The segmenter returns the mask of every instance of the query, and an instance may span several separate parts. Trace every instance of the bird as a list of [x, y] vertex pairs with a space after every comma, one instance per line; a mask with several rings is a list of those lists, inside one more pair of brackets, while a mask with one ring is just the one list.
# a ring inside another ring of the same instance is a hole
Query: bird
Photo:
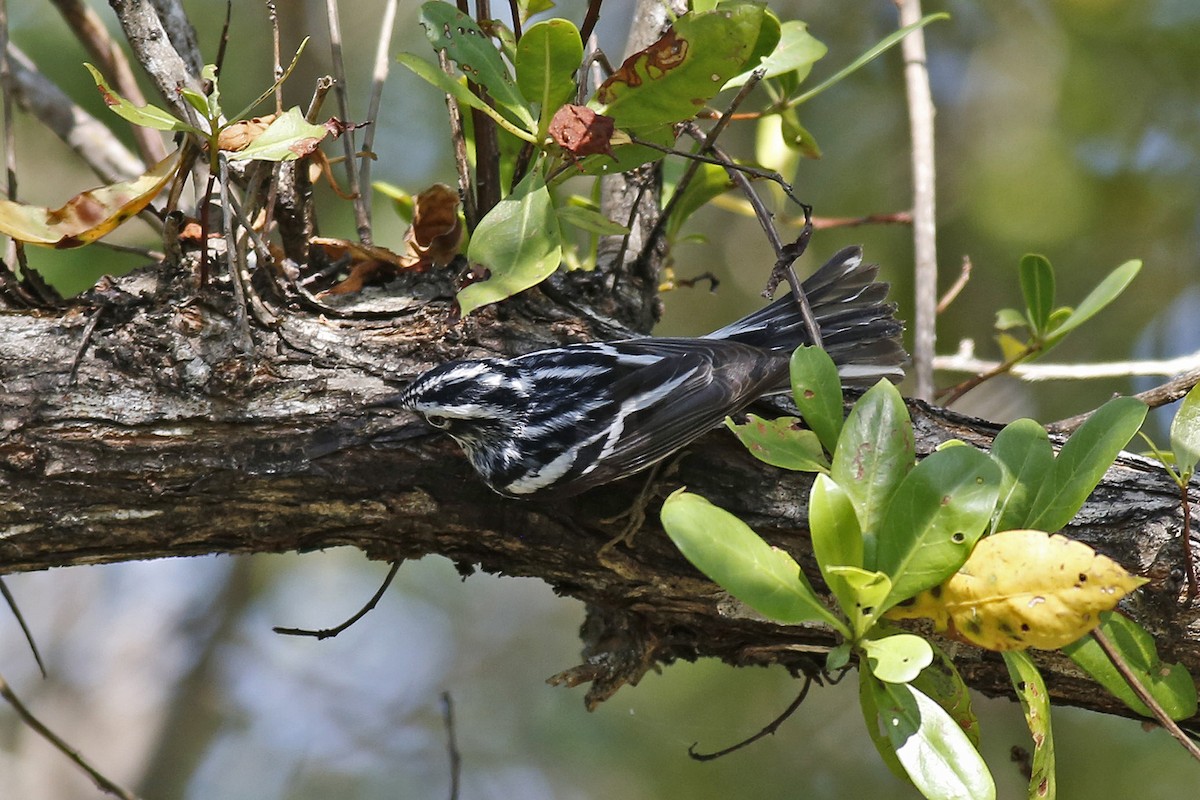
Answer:
[[[789, 293], [770, 304], [704, 337], [646, 337], [569, 345], [536, 351], [513, 358], [486, 358], [451, 361], [426, 371], [380, 405], [415, 411], [456, 440], [483, 481], [501, 495], [516, 498], [569, 496], [635, 474], [669, 457], [764, 395], [789, 391], [789, 357], [798, 346], [811, 343], [799, 306]], [[907, 355], [900, 341], [903, 325], [895, 318], [896, 305], [885, 302], [889, 285], [876, 280], [878, 265], [864, 263], [862, 248], [854, 246], [842, 249], [801, 284], [821, 332], [822, 345], [836, 363], [843, 386], [868, 387], [882, 379], [900, 382]]]

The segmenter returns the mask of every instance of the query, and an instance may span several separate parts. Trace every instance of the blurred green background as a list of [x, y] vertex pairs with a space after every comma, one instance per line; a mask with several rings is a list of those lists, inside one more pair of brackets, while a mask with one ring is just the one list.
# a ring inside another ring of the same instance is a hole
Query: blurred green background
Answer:
[[[535, 581], [476, 575], [463, 582], [443, 559], [407, 564], [377, 610], [340, 637], [324, 642], [275, 636], [272, 624], [324, 627], [349, 616], [372, 592], [387, 568], [342, 550], [306, 556], [192, 559], [68, 569], [6, 578], [38, 637], [52, 674], [39, 680], [13, 620], [0, 618], [0, 670], [37, 713], [112, 777], [155, 798], [421, 798], [449, 796], [449, 770], [440, 695], [451, 693], [463, 768], [462, 798], [817, 798], [916, 796], [887, 773], [865, 737], [853, 686], [819, 689], [775, 736], [715, 763], [692, 763], [686, 748], [717, 749], [753, 733], [784, 708], [800, 688], [780, 670], [734, 670], [712, 662], [672, 665], [587, 714], [579, 690], [550, 689], [543, 679], [577, 663], [582, 608]], [[952, 14], [926, 31], [938, 131], [939, 248], [943, 287], [954, 281], [963, 255], [976, 267], [968, 287], [938, 323], [939, 352], [953, 352], [962, 338], [976, 339], [980, 356], [996, 357], [990, 326], [996, 308], [1020, 305], [1015, 266], [1022, 253], [1040, 251], [1056, 265], [1060, 302], [1075, 303], [1106, 273], [1127, 258], [1143, 258], [1146, 267], [1126, 295], [1052, 354], [1053, 361], [1096, 361], [1189, 354], [1200, 341], [1200, 202], [1200, 5], [1191, 0], [966, 0], [926, 5]], [[903, 211], [910, 204], [908, 133], [899, 53], [893, 51], [799, 109], [825, 156], [798, 166], [795, 188], [824, 217]], [[1061, 708], [1055, 716], [1061, 798], [1190, 796], [1198, 768], [1161, 732], [1146, 733], [1135, 723]], [[754, 307], [772, 256], [754, 221], [710, 208], [691, 224], [707, 241], [681, 245], [673, 255], [681, 278], [711, 270], [723, 277], [719, 293], [682, 289], [666, 296], [662, 332], [703, 333]], [[376, 136], [374, 177], [417, 191], [434, 181], [455, 182], [441, 98], [416, 78], [395, 68], [388, 80]], [[89, 781], [0, 705], [0, 797], [52, 799], [97, 797]], [[896, 27], [891, 1], [771, 0], [781, 17], [802, 19], [830, 49], [810, 80], [821, 80]], [[997, 381], [968, 396], [957, 408], [995, 419], [1064, 417], [1144, 386], [1126, 378], [1076, 384]], [[93, 114], [105, 113], [81, 63], [87, 59], [49, 2], [9, 3], [13, 40]], [[16, 130], [21, 199], [56, 206], [96, 181], [67, 149], [22, 116]], [[269, 31], [262, 3], [237, 2], [222, 88], [229, 107], [251, 99], [271, 81]], [[902, 317], [912, 316], [910, 230], [892, 225], [819, 232], [803, 265], [810, 269], [841, 246], [861, 242], [894, 286]], [[280, 2], [285, 51], [309, 33], [314, 40], [285, 92], [287, 103], [306, 103], [315, 77], [328, 71], [324, 3]], [[1024, 782], [1008, 759], [1011, 746], [1029, 747], [1017, 704], [979, 699], [986, 753], [1004, 798], [1023, 797]], [[66, 252], [31, 249], [31, 262], [66, 291], [79, 291], [101, 274], [128, 271], [142, 259], [94, 247]], [[358, 2], [341, 9], [354, 114], [363, 116], [382, 3]], [[622, 52], [630, 0], [606, 0], [598, 35], [607, 53]], [[215, 55], [224, 3], [186, 1], [208, 59]], [[427, 52], [412, 0], [403, 0], [391, 51]], [[350, 208], [322, 195], [323, 234], [353, 236]], [[376, 241], [398, 246], [404, 226], [377, 196]], [[753, 154], [754, 132], [732, 130], [724, 144], [736, 153]], [[156, 246], [136, 223], [116, 240]], [[571, 0], [552, 12], [579, 22], [585, 3]], [[113, 26], [107, 4], [94, 4]]]

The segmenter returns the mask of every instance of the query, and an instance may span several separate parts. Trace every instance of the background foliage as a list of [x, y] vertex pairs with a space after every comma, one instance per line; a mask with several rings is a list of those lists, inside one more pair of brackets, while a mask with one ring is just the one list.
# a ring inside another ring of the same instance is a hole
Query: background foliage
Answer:
[[[369, 594], [384, 569], [347, 552], [298, 557], [214, 558], [69, 570], [9, 578], [52, 668], [51, 680], [39, 683], [12, 619], [0, 619], [2, 669], [24, 699], [109, 773], [154, 797], [444, 797], [449, 782], [439, 692], [451, 691], [464, 767], [464, 797], [593, 798], [839, 797], [896, 791], [897, 783], [868, 753], [851, 687], [814, 692], [798, 715], [771, 739], [712, 765], [688, 761], [688, 744], [714, 749], [755, 731], [787, 703], [798, 688], [782, 671], [734, 670], [712, 663], [673, 666], [586, 716], [578, 693], [544, 686], [541, 679], [575, 663], [581, 608], [531, 581], [475, 576], [462, 583], [444, 560], [406, 565], [379, 610], [332, 642], [284, 639], [269, 633], [271, 624], [319, 626], [340, 620]], [[1054, 361], [1161, 357], [1191, 350], [1200, 336], [1199, 136], [1200, 8], [1188, 0], [964, 0], [926, 5], [953, 15], [927, 30], [938, 130], [940, 257], [947, 284], [964, 254], [976, 265], [971, 284], [939, 324], [940, 352], [953, 351], [960, 337], [975, 337], [982, 355], [998, 355], [990, 341], [992, 311], [1020, 303], [1015, 269], [1022, 253], [1039, 250], [1055, 264], [1060, 298], [1080, 298], [1112, 267], [1131, 257], [1146, 261], [1135, 287], [1082, 335], [1069, 338]], [[898, 52], [892, 52], [802, 108], [802, 121], [822, 145], [823, 159], [801, 163], [794, 184], [821, 216], [852, 216], [905, 209], [909, 190], [908, 138]], [[1060, 797], [1174, 797], [1194, 784], [1194, 767], [1161, 731], [1149, 735], [1127, 721], [1056, 710]], [[687, 289], [668, 294], [661, 333], [704, 333], [753, 307], [772, 257], [754, 222], [711, 209], [696, 220], [695, 231], [720, 231], [720, 238], [678, 248], [675, 268], [684, 277], [712, 269], [724, 278], [718, 295]], [[374, 177], [416, 189], [454, 176], [441, 99], [413, 76], [394, 68], [384, 97]], [[823, 78], [896, 27], [891, 2], [771, 1], [781, 18], [801, 18], [830, 49], [812, 75]], [[0, 708], [0, 795], [45, 798], [93, 797], [96, 790]], [[1099, 405], [1110, 393], [1136, 388], [1124, 380], [1029, 387], [1004, 378], [967, 397], [958, 408], [1001, 421], [1027, 415], [1047, 421]], [[97, 116], [103, 110], [82, 64], [86, 57], [44, 3], [10, 3], [14, 41]], [[26, 119], [16, 131], [23, 200], [48, 203], [96, 183], [71, 155]], [[223, 92], [231, 108], [251, 99], [270, 78], [268, 30], [259, 4], [237, 3]], [[862, 243], [894, 284], [902, 318], [910, 315], [910, 238], [905, 227], [873, 227], [817, 234], [808, 267], [847, 244]], [[324, 65], [324, 3], [284, 3], [284, 51], [310, 33], [315, 40], [287, 87], [286, 103], [303, 103]], [[988, 700], [977, 709], [992, 718], [983, 746], [1004, 798], [1022, 796], [1025, 780], [1005, 762], [1011, 745], [1025, 742], [1019, 705]], [[136, 265], [139, 259], [92, 249], [34, 253], [34, 263], [68, 291]], [[348, 52], [352, 96], [366, 85], [379, 11], [369, 2], [342, 8]], [[223, 3], [186, 2], [208, 58], [214, 54]], [[598, 31], [603, 49], [620, 54], [629, 15], [609, 0]], [[393, 51], [425, 52], [414, 3], [403, 3]], [[376, 241], [397, 244], [404, 227], [376, 197]], [[353, 232], [350, 209], [333, 215], [325, 202], [321, 229], [330, 236]], [[724, 145], [748, 153], [754, 142], [733, 130]], [[557, 14], [579, 21], [583, 3], [561, 2]]]

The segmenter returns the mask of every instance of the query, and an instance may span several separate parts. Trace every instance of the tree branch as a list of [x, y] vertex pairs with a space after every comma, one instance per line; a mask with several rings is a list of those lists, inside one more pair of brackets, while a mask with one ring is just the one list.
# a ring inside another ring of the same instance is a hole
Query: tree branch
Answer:
[[[587, 701], [593, 705], [660, 663], [711, 656], [735, 665], [780, 663], [793, 668], [835, 640], [820, 626], [779, 626], [751, 614], [694, 571], [663, 535], [652, 512], [634, 547], [598, 552], [615, 532], [602, 521], [626, 509], [642, 486], [639, 478], [590, 491], [571, 502], [506, 500], [485, 489], [454, 444], [404, 413], [392, 414], [368, 405], [433, 362], [490, 352], [508, 353], [595, 337], [597, 329], [533, 292], [464, 320], [452, 321], [449, 301], [418, 302], [437, 277], [426, 273], [408, 298], [416, 307], [393, 318], [339, 319], [277, 307], [274, 327], [248, 318], [254, 351], [244, 352], [230, 287], [219, 282], [201, 299], [156, 293], [157, 275], [150, 269], [91, 292], [79, 305], [57, 314], [12, 311], [0, 317], [0, 532], [0, 573], [67, 565], [198, 554], [303, 551], [348, 544], [386, 562], [441, 553], [463, 569], [537, 577], [592, 606], [584, 634], [588, 664], [560, 676], [563, 682], [593, 681]], [[1131, 456], [1114, 467], [1069, 532], [1152, 580], [1130, 610], [1159, 637], [1163, 654], [1200, 674], [1200, 610], [1179, 608], [1180, 520], [1176, 486], [1153, 464]], [[806, 527], [809, 478], [799, 473], [775, 472], [764, 482], [763, 467], [723, 431], [716, 431], [687, 452], [676, 476], [657, 485], [659, 496], [682, 483], [743, 518], [772, 543], [794, 554], [818, 583]], [[913, 402], [911, 407], [922, 453], [953, 436], [986, 447], [998, 426]], [[1046, 653], [1038, 658], [1055, 701], [1119, 714], [1126, 711], [1084, 679], [1067, 659]], [[959, 645], [956, 660], [972, 686], [991, 695], [1010, 692], [1004, 664], [994, 655]], [[72, 386], [69, 371], [94, 308], [104, 306]], [[388, 298], [404, 300], [405, 290], [396, 287]]]

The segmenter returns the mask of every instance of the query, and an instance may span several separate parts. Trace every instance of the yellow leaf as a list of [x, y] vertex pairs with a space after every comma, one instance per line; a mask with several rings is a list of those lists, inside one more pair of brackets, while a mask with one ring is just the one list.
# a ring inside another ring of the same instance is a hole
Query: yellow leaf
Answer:
[[1144, 578], [1132, 575], [1112, 560], [1079, 541], [1034, 530], [1012, 530], [982, 538], [963, 567], [944, 584], [919, 594], [912, 602], [895, 607], [886, 615], [893, 618], [930, 617], [939, 630], [950, 629], [954, 634], [983, 648], [1000, 651], [1030, 648], [1055, 649], [1069, 644], [1098, 626], [1100, 613], [1114, 608], [1122, 597], [1148, 581]]
[[20, 241], [63, 249], [77, 247], [98, 240], [144, 209], [172, 178], [179, 166], [179, 151], [175, 152], [145, 174], [132, 180], [85, 191], [73, 197], [62, 207], [54, 210], [0, 199], [0, 231]]

